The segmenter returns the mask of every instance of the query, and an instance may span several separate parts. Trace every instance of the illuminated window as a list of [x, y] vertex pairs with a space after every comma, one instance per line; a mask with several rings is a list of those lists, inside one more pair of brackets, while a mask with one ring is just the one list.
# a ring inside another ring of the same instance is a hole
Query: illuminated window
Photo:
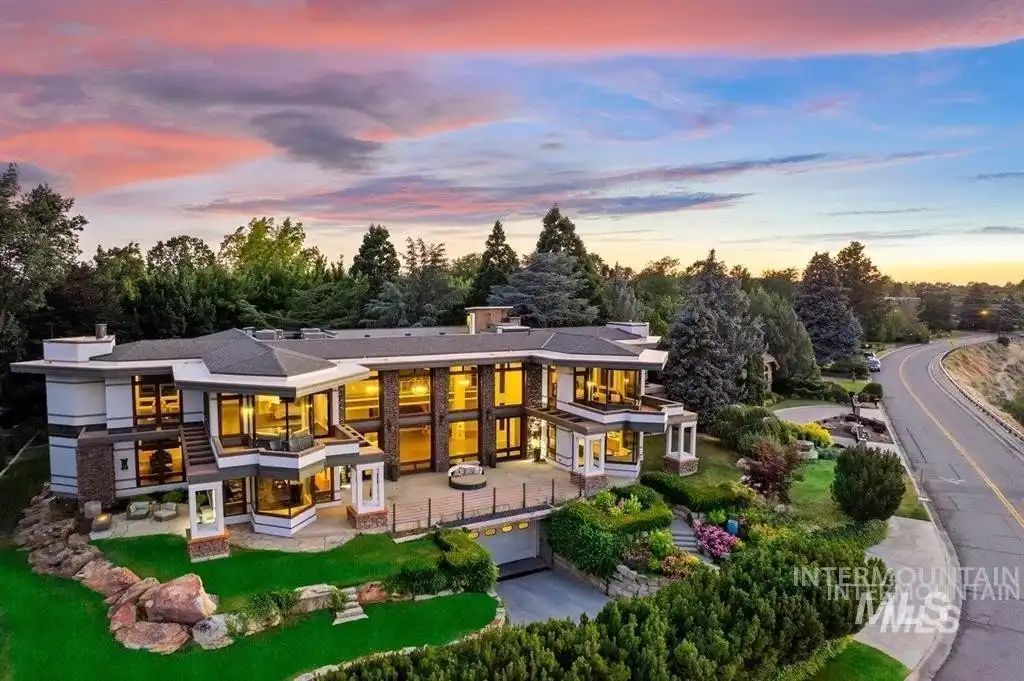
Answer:
[[520, 458], [524, 453], [521, 443], [522, 423], [520, 417], [497, 419], [495, 424], [496, 442], [496, 456], [500, 459]]
[[475, 420], [454, 422], [449, 424], [449, 460], [454, 463], [470, 460], [479, 460], [479, 423]]
[[184, 482], [184, 471], [182, 451], [181, 446], [178, 440], [163, 440], [159, 441], [138, 442], [136, 446], [136, 462], [137, 484], [140, 487]]
[[639, 452], [639, 437], [636, 431], [627, 430], [607, 432], [606, 439], [606, 462], [615, 463], [635, 464], [638, 460]]
[[235, 394], [217, 394], [219, 434], [220, 437], [235, 437], [240, 436], [247, 431], [244, 420], [245, 409], [243, 396]]
[[311, 480], [298, 481], [263, 478], [258, 478], [256, 484], [256, 513], [286, 517], [293, 517], [310, 508], [313, 504]]
[[246, 481], [243, 477], [237, 479], [225, 480], [222, 485], [224, 504], [224, 512], [225, 516], [236, 516], [246, 514]]
[[523, 404], [523, 364], [518, 363], [498, 364], [495, 369], [495, 406], [517, 406]]
[[312, 488], [313, 496], [316, 503], [321, 503], [333, 501], [334, 481], [334, 469], [329, 467], [313, 475], [310, 481]]
[[136, 425], [161, 427], [180, 424], [181, 420], [181, 395], [173, 381], [173, 376], [135, 376], [132, 381], [133, 389], [133, 412]]
[[345, 397], [344, 402], [345, 406], [344, 421], [353, 421], [375, 419], [379, 418], [380, 414], [379, 400], [380, 396], [380, 383], [378, 373], [374, 370], [368, 378], [344, 386]]
[[310, 446], [309, 437], [322, 437], [328, 435], [330, 430], [329, 424], [330, 396], [328, 392], [291, 399], [272, 395], [256, 395], [254, 401], [254, 422], [257, 445], [271, 449], [286, 449], [298, 446], [304, 448]]
[[399, 414], [404, 415], [430, 414], [430, 371], [425, 369], [417, 370], [405, 370], [399, 371]]
[[637, 405], [639, 385], [639, 371], [633, 371], [593, 368], [577, 368], [574, 373], [574, 401], [610, 407], [631, 407]]
[[557, 408], [557, 396], [558, 374], [558, 368], [553, 365], [547, 366], [547, 402], [548, 408], [553, 409]]
[[556, 447], [557, 427], [549, 423], [546, 426], [547, 433], [546, 437], [547, 443], [547, 457], [552, 459], [556, 458], [557, 451]]
[[431, 425], [422, 425], [399, 428], [399, 463], [402, 471], [413, 472], [430, 469], [432, 456], [431, 433]]
[[452, 366], [449, 371], [449, 390], [448, 395], [450, 411], [474, 410], [478, 408], [478, 383], [477, 370], [475, 366]]

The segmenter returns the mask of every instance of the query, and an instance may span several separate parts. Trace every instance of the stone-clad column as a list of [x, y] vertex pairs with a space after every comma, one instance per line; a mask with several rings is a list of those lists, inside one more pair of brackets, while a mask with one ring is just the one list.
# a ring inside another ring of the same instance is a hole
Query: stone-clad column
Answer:
[[495, 389], [495, 365], [478, 365], [479, 412], [480, 446], [480, 456], [482, 464], [495, 467], [497, 462], [496, 454]]
[[526, 384], [524, 393], [525, 403], [525, 407], [542, 408], [542, 394], [544, 378], [544, 374], [542, 365], [537, 363], [526, 363], [524, 374]]
[[381, 424], [380, 443], [385, 456], [385, 471], [389, 480], [398, 480], [400, 475], [399, 456], [399, 420], [398, 399], [399, 387], [397, 370], [386, 370], [379, 373], [380, 381], [380, 400]]
[[431, 369], [430, 403], [431, 413], [431, 433], [433, 449], [433, 470], [437, 472], [447, 472], [449, 465], [449, 440], [448, 436], [449, 426], [449, 369], [445, 367]]
[[100, 501], [104, 507], [108, 507], [115, 501], [115, 482], [113, 456], [113, 448], [111, 444], [95, 444], [79, 446], [76, 453], [77, 467], [77, 482], [78, 500], [80, 505], [90, 501]]

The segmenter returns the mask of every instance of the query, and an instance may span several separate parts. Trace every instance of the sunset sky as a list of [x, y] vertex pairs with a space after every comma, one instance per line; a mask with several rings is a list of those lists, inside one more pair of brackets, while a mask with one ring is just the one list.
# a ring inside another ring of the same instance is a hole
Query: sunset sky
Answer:
[[852, 239], [863, 240], [882, 271], [902, 279], [1016, 281], [1024, 279], [1024, 7], [1022, 0], [716, 0], [712, 2], [656, 0], [418, 0], [284, 1], [0, 0], [0, 161], [18, 161], [26, 183], [44, 180], [73, 195], [90, 223], [81, 237], [84, 252], [136, 240], [144, 246], [185, 231], [218, 246], [221, 236], [254, 215], [292, 216], [305, 223], [310, 240], [330, 256], [350, 261], [369, 222], [384, 222], [398, 241], [409, 235], [447, 243], [452, 256], [480, 249], [493, 220], [500, 218], [521, 254], [532, 249], [543, 213], [555, 201], [574, 219], [589, 248], [607, 260], [637, 267], [668, 254], [688, 263], [714, 247], [728, 264], [743, 263], [756, 273], [767, 267], [802, 266], [815, 250], [836, 250]]

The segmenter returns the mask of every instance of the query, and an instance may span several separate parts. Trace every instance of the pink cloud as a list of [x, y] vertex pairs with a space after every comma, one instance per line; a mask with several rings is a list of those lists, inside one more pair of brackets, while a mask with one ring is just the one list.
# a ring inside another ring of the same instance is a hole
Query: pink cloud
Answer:
[[17, 161], [30, 161], [58, 174], [72, 178], [73, 188], [76, 192], [89, 193], [146, 180], [165, 179], [212, 171], [233, 164], [273, 154], [273, 147], [257, 139], [133, 126], [101, 121], [63, 124], [0, 138], [0, 159]]
[[503, 53], [514, 52], [571, 53], [617, 52], [718, 53], [777, 56], [846, 53], [883, 53], [996, 44], [1024, 36], [1024, 5], [1014, 0], [969, 0], [937, 2], [933, 0], [867, 0], [840, 2], [807, 0], [688, 2], [596, 0], [521, 0], [487, 3], [476, 0], [449, 0], [396, 2], [311, 0], [303, 3], [255, 3], [243, 0], [187, 0], [140, 3], [134, 0], [98, 0], [90, 3], [38, 0], [5, 8], [7, 70], [44, 70], [55, 67], [59, 53], [66, 63], [88, 60], [105, 63], [119, 60], [142, 45], [214, 52], [230, 47], [332, 52], [385, 50], [389, 53]]

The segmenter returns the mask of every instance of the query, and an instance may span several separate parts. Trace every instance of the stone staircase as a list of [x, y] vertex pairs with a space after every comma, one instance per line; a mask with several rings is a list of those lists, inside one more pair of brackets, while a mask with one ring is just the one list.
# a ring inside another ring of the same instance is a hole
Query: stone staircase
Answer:
[[187, 470], [210, 466], [216, 468], [216, 459], [211, 447], [205, 423], [190, 423], [182, 426], [182, 436], [184, 448], [187, 456]]
[[339, 591], [342, 601], [341, 609], [335, 609], [335, 618], [333, 624], [336, 625], [368, 618], [358, 601], [356, 587], [347, 587]]
[[673, 540], [676, 546], [693, 555], [698, 555], [698, 547], [695, 535], [690, 525], [681, 517], [675, 516], [669, 529], [672, 535]]

